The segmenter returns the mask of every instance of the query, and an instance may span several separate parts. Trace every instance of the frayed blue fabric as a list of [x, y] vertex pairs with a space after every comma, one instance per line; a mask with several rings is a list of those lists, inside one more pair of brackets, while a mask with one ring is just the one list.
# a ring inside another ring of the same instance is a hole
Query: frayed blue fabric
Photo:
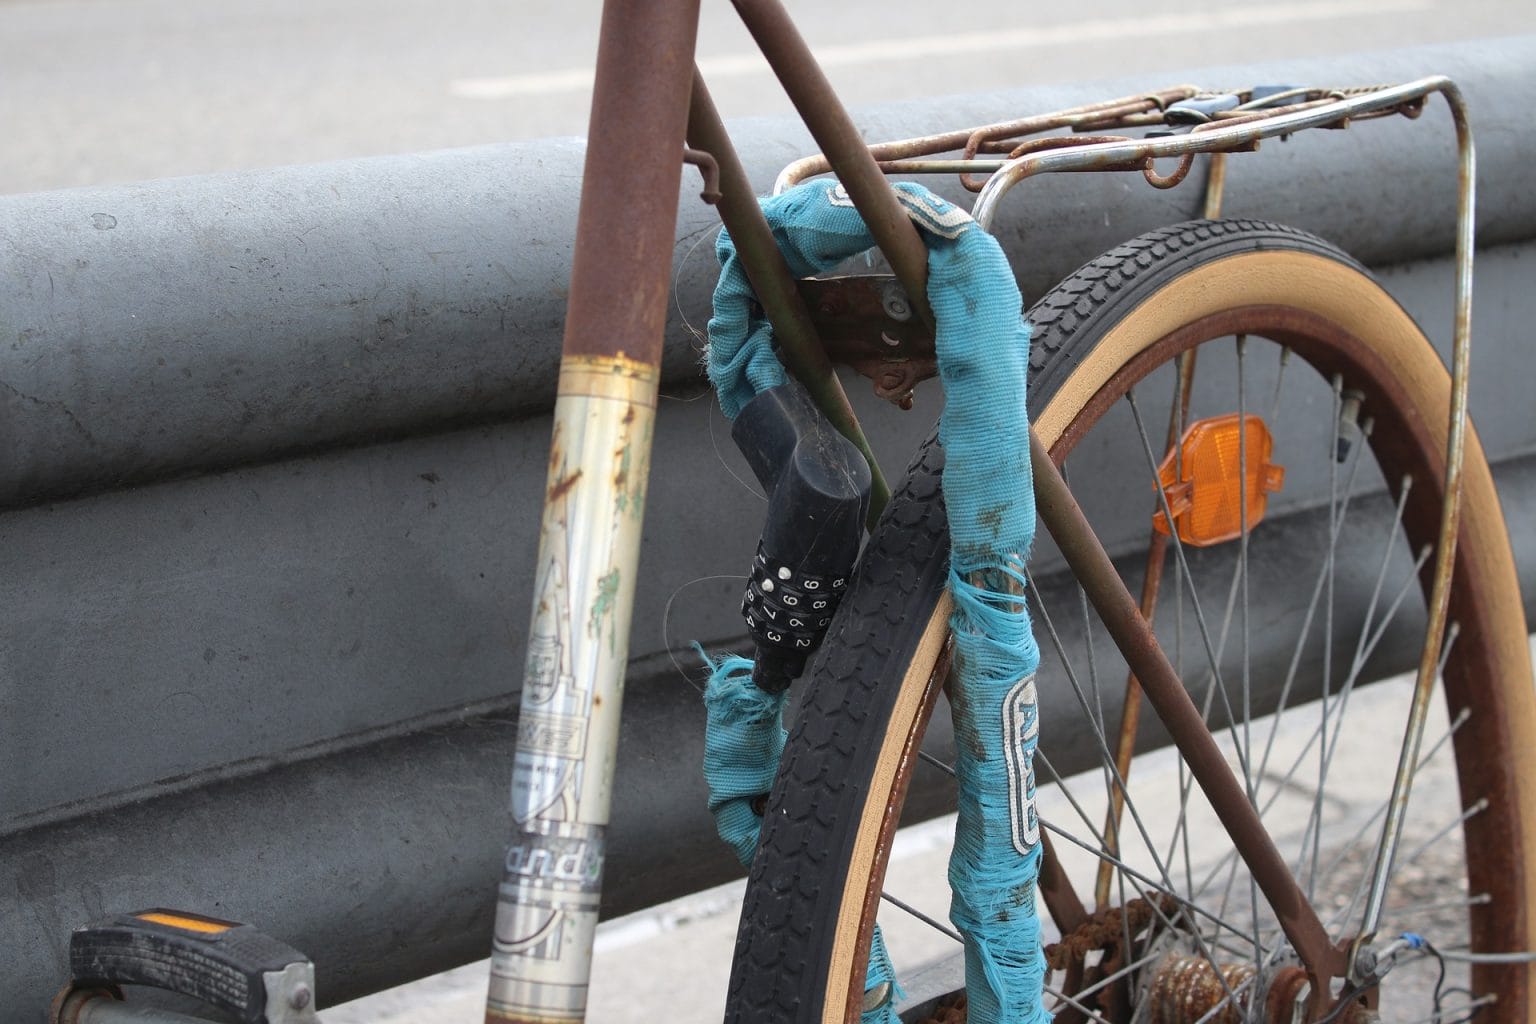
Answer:
[[1043, 1022], [1049, 1019], [1041, 1003], [1045, 972], [1035, 888], [1040, 869], [1039, 823], [1035, 810], [1034, 750], [1038, 737], [1038, 705], [1033, 672], [1021, 678], [1012, 671], [985, 672], [984, 665], [999, 667], [1033, 647], [1015, 636], [1013, 642], [959, 629], [997, 629], [999, 621], [1011, 621], [1017, 617], [995, 600], [995, 592], [963, 584], [956, 588], [956, 672], [952, 675], [951, 702], [956, 735], [957, 817], [955, 844], [950, 858], [951, 920], [964, 937], [970, 1020], [992, 1024], [1005, 1021]]
[[[722, 269], [713, 297], [713, 314], [708, 324], [707, 372], [725, 417], [732, 421], [756, 393], [787, 381], [787, 373], [774, 352], [772, 327], [757, 305], [741, 259], [728, 232], [722, 230], [716, 242], [716, 255]], [[799, 278], [829, 271], [850, 257], [870, 249], [874, 243], [862, 219], [838, 183], [816, 179], [759, 202], [792, 274]], [[895, 186], [909, 209], [930, 207], [931, 193], [914, 184], [900, 183]], [[969, 217], [948, 204], [942, 204], [968, 221]]]
[[[946, 396], [939, 434], [946, 453], [944, 484], [952, 546], [949, 586], [956, 605], [950, 622], [956, 639], [956, 670], [952, 687], [957, 732], [959, 796], [956, 842], [950, 865], [951, 919], [965, 936], [969, 1019], [977, 1024], [1043, 1024], [1048, 1018], [1041, 1001], [1045, 969], [1035, 897], [1041, 854], [1034, 804], [1033, 756], [1038, 735], [1038, 706], [1033, 678], [1040, 658], [1023, 601], [1022, 565], [1033, 541], [1035, 522], [1025, 401], [1030, 336], [1019, 294], [1002, 248], [959, 209], [915, 184], [894, 186], [929, 247], [928, 299], [935, 313], [938, 362]], [[731, 241], [723, 232], [716, 250], [722, 266], [706, 362], [725, 416], [733, 419], [754, 393], [786, 379], [773, 350], [771, 329], [758, 311]], [[845, 191], [833, 182], [812, 181], [761, 203], [793, 273], [802, 276], [827, 270], [874, 244]], [[740, 678], [741, 666], [728, 669], [711, 662], [715, 675]]]
[[950, 692], [956, 731], [958, 796], [956, 839], [950, 862], [951, 920], [965, 937], [968, 1019], [979, 1024], [1035, 1024], [1049, 1020], [1042, 1003], [1045, 969], [1035, 897], [1041, 854], [1034, 802], [1033, 756], [1038, 737], [1038, 709], [1034, 679], [1040, 657], [1024, 602], [1023, 563], [1034, 540], [1035, 516], [1025, 401], [1030, 333], [1020, 314], [1022, 301], [1005, 256], [994, 238], [974, 226], [951, 239], [930, 237], [929, 294], [937, 325], [936, 348], [946, 399], [938, 433], [945, 452], [944, 488], [952, 547], [949, 586], [955, 605], [951, 619], [956, 667]]
[[730, 655], [712, 658], [698, 650], [711, 672], [704, 694], [707, 718], [704, 773], [709, 789], [709, 807], [719, 834], [746, 867], [753, 861], [762, 819], [752, 810], [751, 801], [771, 790], [785, 742], [782, 713], [788, 693], [772, 694], [756, 686], [751, 680], [752, 660]]

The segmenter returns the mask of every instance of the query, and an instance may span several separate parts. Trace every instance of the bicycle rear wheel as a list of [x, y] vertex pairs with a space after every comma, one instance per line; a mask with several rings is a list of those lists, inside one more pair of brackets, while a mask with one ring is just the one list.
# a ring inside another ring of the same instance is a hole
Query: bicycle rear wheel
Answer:
[[[1258, 524], [1240, 543], [1168, 555], [1171, 589], [1155, 624], [1198, 704], [1203, 700], [1260, 806], [1305, 787], [1302, 836], [1275, 834], [1338, 938], [1357, 926], [1358, 890], [1375, 832], [1368, 814], [1352, 842], [1324, 835], [1336, 759], [1365, 744], [1361, 763], [1394, 766], [1403, 723], [1348, 720], [1351, 693], [1382, 659], [1383, 644], [1417, 658], [1418, 640], [1408, 641], [1399, 595], [1427, 588], [1441, 496], [1449, 378], [1428, 341], [1395, 302], [1348, 256], [1314, 236], [1259, 221], [1185, 223], [1144, 235], [1086, 265], [1035, 305], [1030, 406], [1037, 431], [1060, 466], [1074, 449], [1145, 451], [1138, 479], [1074, 480], [1077, 493], [1101, 492], [1102, 538], [1118, 529], [1111, 520], [1132, 506], [1147, 536], [1168, 415], [1182, 405], [1175, 424], [1244, 409], [1302, 434], [1294, 444], [1277, 437], [1274, 450], [1292, 478], [1328, 479], [1326, 507], [1310, 509], [1321, 535], [1297, 534], [1299, 515]], [[944, 591], [948, 552], [941, 486], [942, 452], [931, 438], [916, 458], [877, 528], [823, 647], [805, 678], [803, 702], [770, 797], [743, 908], [726, 1019], [735, 1022], [856, 1021], [865, 999], [861, 983], [890, 845], [944, 676], [949, 603]], [[1490, 473], [1475, 435], [1469, 437], [1451, 619], [1455, 626], [1442, 674], [1461, 809], [1449, 824], [1465, 836], [1466, 890], [1452, 897], [1474, 952], [1536, 948], [1536, 896], [1529, 879], [1536, 842], [1536, 709], [1518, 582]], [[1202, 883], [1191, 867], [1187, 840], [1199, 811], [1180, 770], [1178, 811], [1165, 822], [1124, 815], [1116, 842], [1092, 811], [1056, 840], [1115, 850], [1114, 896], [1102, 910], [1120, 915], [1119, 981], [1088, 991], [1109, 969], [1080, 961], [1053, 976], [1055, 986], [1102, 1020], [1128, 1019], [1157, 983], [1153, 963], [1166, 953], [1213, 960], [1222, 972], [1253, 963], [1259, 980], [1221, 982], [1214, 1002], [1161, 1011], [1163, 1020], [1195, 1020], [1224, 1001], [1250, 1001], [1287, 961], [1282, 938], [1233, 857], [1218, 858]], [[1124, 667], [1077, 666], [1045, 636], [1050, 610], [1034, 606], [1041, 639], [1041, 751], [1049, 765], [1053, 733], [1074, 709], [1090, 721], [1091, 746], [1108, 761], [1117, 723], [1095, 704], [1124, 685]], [[1529, 1020], [1533, 969], [1523, 964], [1476, 964], [1460, 1006], [1497, 1004], [1498, 1019]], [[1313, 603], [1254, 629], [1248, 592], [1260, 550], [1305, 581]], [[1374, 585], [1340, 577], [1341, 549], [1356, 542], [1346, 521], [1356, 486], [1355, 508], [1385, 503], [1396, 546], [1370, 541]], [[1256, 716], [1276, 706], [1318, 722], [1292, 763]], [[1339, 462], [1333, 423], [1356, 400], [1375, 466], [1359, 479], [1359, 444]], [[1063, 933], [1080, 923], [1057, 883], [1045, 900]], [[1199, 352], [1200, 375], [1192, 392], [1174, 383], [1180, 355]], [[1170, 909], [1133, 925], [1125, 916], [1129, 893]], [[1299, 633], [1290, 658], [1253, 658], [1287, 630]], [[1279, 698], [1253, 684], [1266, 673], [1285, 677]], [[1386, 925], [1412, 926], [1401, 899]], [[1143, 560], [1121, 564], [1135, 588]], [[1095, 675], [1097, 699], [1084, 699], [1087, 674]]]

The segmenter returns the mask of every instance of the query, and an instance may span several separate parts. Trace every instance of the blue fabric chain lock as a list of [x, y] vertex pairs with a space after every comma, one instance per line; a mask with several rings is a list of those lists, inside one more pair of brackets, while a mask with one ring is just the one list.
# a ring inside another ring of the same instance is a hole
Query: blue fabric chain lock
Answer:
[[[1023, 563], [1033, 541], [1035, 522], [1025, 401], [1030, 335], [1012, 273], [999, 245], [958, 208], [913, 183], [893, 186], [930, 248], [928, 298], [935, 314], [938, 363], [947, 399], [938, 432], [946, 453], [944, 486], [952, 545], [949, 587], [954, 599], [955, 670], [952, 683], [959, 787], [956, 843], [950, 862], [951, 919], [964, 936], [969, 1019], [978, 1023], [1042, 1024], [1048, 1019], [1042, 1001], [1045, 968], [1034, 896], [1041, 856], [1032, 761], [1040, 727], [1034, 676], [1040, 658], [1023, 601]], [[750, 685], [751, 661], [735, 658], [711, 661], [705, 771], [718, 830], [745, 863], [753, 857], [759, 825], [749, 799], [770, 789], [783, 744], [782, 695], [765, 694]], [[758, 310], [730, 237], [723, 231], [716, 246], [722, 269], [709, 330], [708, 371], [725, 415], [732, 419], [758, 392], [785, 382], [785, 372], [772, 349], [772, 328]], [[760, 202], [793, 274], [823, 273], [874, 244], [842, 186], [820, 179]], [[878, 930], [865, 990], [894, 979]], [[867, 1024], [896, 1021], [888, 1005], [864, 1016]]]

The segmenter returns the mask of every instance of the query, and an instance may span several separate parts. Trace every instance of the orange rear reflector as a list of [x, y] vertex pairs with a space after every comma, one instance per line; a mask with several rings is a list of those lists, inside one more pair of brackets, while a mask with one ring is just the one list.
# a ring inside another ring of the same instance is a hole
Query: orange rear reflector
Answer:
[[[1259, 416], [1231, 414], [1200, 420], [1190, 426], [1178, 446], [1159, 467], [1159, 476], [1182, 543], [1194, 546], [1209, 546], [1240, 537], [1243, 529], [1243, 493], [1246, 485], [1247, 530], [1251, 531], [1264, 517], [1268, 495], [1282, 489], [1285, 469], [1270, 462], [1274, 439]], [[1152, 517], [1155, 530], [1168, 534], [1168, 520], [1160, 510]]]
[[220, 934], [237, 926], [233, 923], [182, 913], [156, 910], [135, 914], [139, 919], [188, 931], [209, 934]]

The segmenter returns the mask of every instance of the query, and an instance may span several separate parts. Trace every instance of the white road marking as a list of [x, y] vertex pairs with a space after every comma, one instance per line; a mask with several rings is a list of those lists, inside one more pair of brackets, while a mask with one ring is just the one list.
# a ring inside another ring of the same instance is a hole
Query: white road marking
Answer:
[[[1138, 18], [1107, 18], [1040, 27], [970, 32], [924, 37], [898, 38], [819, 48], [814, 52], [823, 69], [1003, 51], [1082, 45], [1111, 39], [1174, 35], [1222, 29], [1244, 29], [1306, 21], [1330, 21], [1344, 18], [1382, 16], [1431, 9], [1434, 0], [1313, 0], [1299, 3], [1225, 7], [1210, 11], [1156, 14]], [[506, 76], [458, 78], [448, 82], [448, 94], [459, 98], [493, 100], [591, 90], [595, 71], [589, 67]], [[705, 77], [714, 80], [770, 73], [762, 56], [754, 52], [701, 58], [698, 63]]]

